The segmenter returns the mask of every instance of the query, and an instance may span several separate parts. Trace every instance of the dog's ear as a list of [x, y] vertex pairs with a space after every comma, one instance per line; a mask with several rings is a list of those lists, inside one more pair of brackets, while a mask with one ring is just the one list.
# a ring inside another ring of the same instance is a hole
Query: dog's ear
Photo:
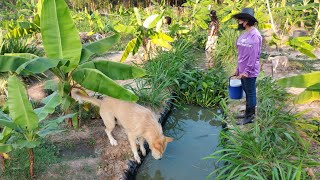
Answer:
[[174, 139], [170, 137], [165, 137], [165, 141], [168, 143], [173, 141]]

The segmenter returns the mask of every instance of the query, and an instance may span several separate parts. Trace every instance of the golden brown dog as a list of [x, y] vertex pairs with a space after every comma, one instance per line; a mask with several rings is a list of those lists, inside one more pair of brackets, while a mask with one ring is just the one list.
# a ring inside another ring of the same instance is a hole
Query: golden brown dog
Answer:
[[154, 113], [148, 109], [135, 103], [128, 102], [110, 97], [106, 97], [102, 100], [90, 97], [82, 94], [78, 91], [73, 92], [73, 98], [80, 102], [85, 101], [97, 106], [100, 107], [100, 115], [106, 127], [105, 131], [106, 131], [108, 137], [111, 145], [116, 146], [117, 142], [112, 135], [112, 131], [116, 124], [115, 118], [117, 119], [117, 123], [123, 126], [127, 134], [130, 145], [136, 161], [140, 164], [140, 158], [137, 149], [136, 141], [137, 139], [142, 153], [144, 157], [146, 155], [146, 151], [144, 147], [144, 141], [146, 140], [152, 152], [152, 156], [156, 159], [161, 159], [162, 156], [166, 148], [168, 142], [172, 142], [174, 140], [171, 138], [163, 135], [162, 128], [155, 117]]

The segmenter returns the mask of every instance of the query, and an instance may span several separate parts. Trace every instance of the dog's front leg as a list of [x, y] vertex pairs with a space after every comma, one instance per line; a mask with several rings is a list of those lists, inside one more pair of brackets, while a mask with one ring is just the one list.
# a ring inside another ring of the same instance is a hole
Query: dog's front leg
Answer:
[[130, 136], [132, 135], [128, 134], [129, 143], [130, 143], [132, 151], [134, 155], [135, 160], [140, 164], [141, 162], [140, 156], [139, 156], [137, 148], [136, 141], [135, 143], [136, 137], [134, 136]]
[[144, 146], [144, 138], [140, 137], [139, 139], [138, 137], [138, 142], [140, 147], [140, 151], [141, 151], [143, 156], [146, 156], [146, 150]]
[[117, 142], [114, 138], [112, 134], [112, 130], [113, 130], [116, 124], [115, 119], [115, 118], [111, 113], [100, 111], [100, 116], [101, 116], [106, 127], [105, 131], [107, 135], [111, 145], [114, 146], [118, 145], [117, 144]]

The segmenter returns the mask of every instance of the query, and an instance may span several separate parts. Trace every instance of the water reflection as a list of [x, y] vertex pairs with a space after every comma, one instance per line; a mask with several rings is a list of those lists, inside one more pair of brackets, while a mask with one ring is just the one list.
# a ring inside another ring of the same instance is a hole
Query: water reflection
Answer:
[[219, 140], [219, 133], [221, 129], [221, 123], [214, 116], [221, 111], [210, 109], [205, 109], [198, 107], [188, 106], [184, 109], [175, 110], [168, 119], [164, 127], [164, 133], [168, 136], [172, 137], [176, 140], [169, 144], [162, 160], [154, 160], [149, 154], [148, 156], [140, 167], [137, 177], [138, 180], [161, 179], [161, 180], [180, 179], [203, 179], [214, 170], [215, 164], [214, 160], [202, 160], [202, 158], [212, 153], [217, 147]]

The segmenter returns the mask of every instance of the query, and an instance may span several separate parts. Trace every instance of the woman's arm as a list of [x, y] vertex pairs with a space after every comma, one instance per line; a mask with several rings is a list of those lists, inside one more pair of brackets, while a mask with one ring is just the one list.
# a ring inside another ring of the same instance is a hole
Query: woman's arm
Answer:
[[252, 46], [248, 48], [247, 52], [249, 57], [247, 63], [247, 65], [245, 69], [243, 74], [247, 75], [248, 76], [254, 72], [255, 70], [255, 66], [256, 62], [259, 58], [260, 50], [261, 49], [260, 45], [260, 41], [258, 37], [256, 36], [253, 37], [253, 42]]

